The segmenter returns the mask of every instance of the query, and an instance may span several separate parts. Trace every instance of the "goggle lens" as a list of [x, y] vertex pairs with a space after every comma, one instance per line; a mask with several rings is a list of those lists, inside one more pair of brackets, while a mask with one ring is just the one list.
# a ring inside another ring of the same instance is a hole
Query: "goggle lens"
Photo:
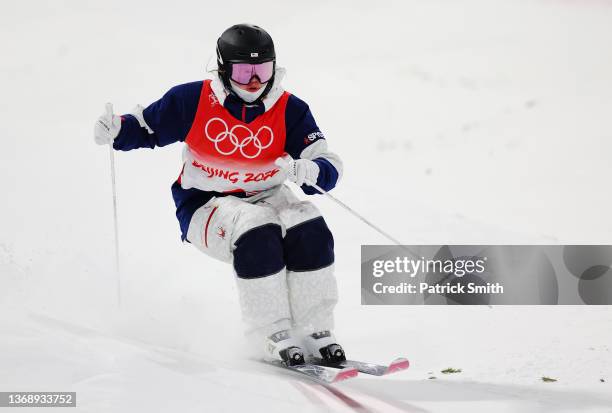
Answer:
[[269, 81], [273, 75], [274, 65], [273, 61], [256, 64], [242, 63], [232, 63], [232, 70], [231, 79], [235, 82], [244, 85], [248, 84], [254, 76], [258, 76], [260, 83], [265, 83]]

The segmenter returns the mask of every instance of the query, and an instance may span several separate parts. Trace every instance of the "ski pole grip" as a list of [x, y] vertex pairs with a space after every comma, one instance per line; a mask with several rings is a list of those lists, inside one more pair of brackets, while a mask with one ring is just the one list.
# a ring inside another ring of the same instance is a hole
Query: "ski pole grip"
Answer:
[[109, 119], [111, 122], [112, 124], [113, 116], [113, 104], [109, 102], [105, 105], [106, 110], [106, 114]]

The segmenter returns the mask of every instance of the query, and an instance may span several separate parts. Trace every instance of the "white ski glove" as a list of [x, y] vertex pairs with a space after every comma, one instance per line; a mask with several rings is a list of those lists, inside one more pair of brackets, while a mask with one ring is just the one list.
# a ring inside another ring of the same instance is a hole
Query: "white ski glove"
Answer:
[[276, 159], [275, 164], [280, 167], [282, 171], [286, 173], [289, 180], [300, 186], [304, 184], [311, 185], [316, 183], [320, 170], [318, 165], [314, 161], [306, 159], [300, 159], [294, 160], [288, 155]]
[[121, 117], [113, 114], [113, 108], [111, 103], [106, 103], [106, 111], [103, 115], [99, 117], [95, 124], [94, 131], [94, 140], [99, 145], [106, 145], [111, 144], [118, 135], [121, 127]]

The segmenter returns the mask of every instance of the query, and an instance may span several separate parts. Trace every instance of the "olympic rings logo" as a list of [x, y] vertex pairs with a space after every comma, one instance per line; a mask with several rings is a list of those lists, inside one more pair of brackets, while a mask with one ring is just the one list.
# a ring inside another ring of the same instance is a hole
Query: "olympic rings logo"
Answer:
[[[252, 159], [258, 157], [262, 151], [272, 145], [274, 137], [272, 129], [267, 126], [261, 126], [255, 134], [246, 126], [238, 124], [229, 129], [227, 123], [221, 118], [216, 117], [209, 119], [205, 126], [205, 132], [207, 139], [213, 142], [217, 151], [223, 155], [233, 155], [238, 149], [244, 158]], [[209, 127], [214, 122], [221, 122], [224, 129], [215, 136], [211, 136], [209, 132]], [[260, 132], [267, 130], [269, 134], [269, 141], [264, 145], [260, 139]], [[249, 134], [244, 138], [240, 141], [235, 132], [243, 129]], [[245, 149], [249, 144], [256, 149], [256, 153], [252, 154], [246, 154]], [[232, 145], [224, 144], [232, 147], [228, 150], [223, 150], [219, 145], [226, 140]]]

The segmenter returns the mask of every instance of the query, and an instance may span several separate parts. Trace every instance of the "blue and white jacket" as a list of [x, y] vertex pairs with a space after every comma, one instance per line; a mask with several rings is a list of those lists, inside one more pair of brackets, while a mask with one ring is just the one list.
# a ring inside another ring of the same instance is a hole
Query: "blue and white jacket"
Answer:
[[[136, 149], [161, 147], [177, 142], [184, 142], [193, 124], [201, 94], [203, 81], [197, 81], [172, 87], [162, 98], [145, 108], [137, 106], [131, 114], [123, 115], [121, 129], [113, 144], [114, 149], [124, 151]], [[288, 99], [285, 111], [285, 123], [286, 131], [285, 150], [293, 159], [310, 159], [318, 164], [320, 172], [316, 184], [327, 191], [334, 188], [342, 173], [342, 162], [336, 154], [328, 151], [325, 138], [317, 125], [307, 104], [296, 96], [291, 94]], [[285, 69], [277, 68], [274, 85], [263, 100], [255, 104], [246, 104], [234, 95], [227, 92], [218, 76], [212, 80], [211, 87], [219, 102], [234, 117], [248, 124], [274, 106], [284, 91], [280, 85]], [[176, 207], [183, 240], [186, 239], [187, 230], [193, 213], [213, 197], [226, 196], [230, 194], [202, 190], [195, 188], [183, 188], [179, 179], [172, 186], [172, 192]], [[308, 195], [318, 194], [314, 188], [304, 185], [300, 188]], [[232, 196], [247, 197], [244, 192], [233, 192]]]

